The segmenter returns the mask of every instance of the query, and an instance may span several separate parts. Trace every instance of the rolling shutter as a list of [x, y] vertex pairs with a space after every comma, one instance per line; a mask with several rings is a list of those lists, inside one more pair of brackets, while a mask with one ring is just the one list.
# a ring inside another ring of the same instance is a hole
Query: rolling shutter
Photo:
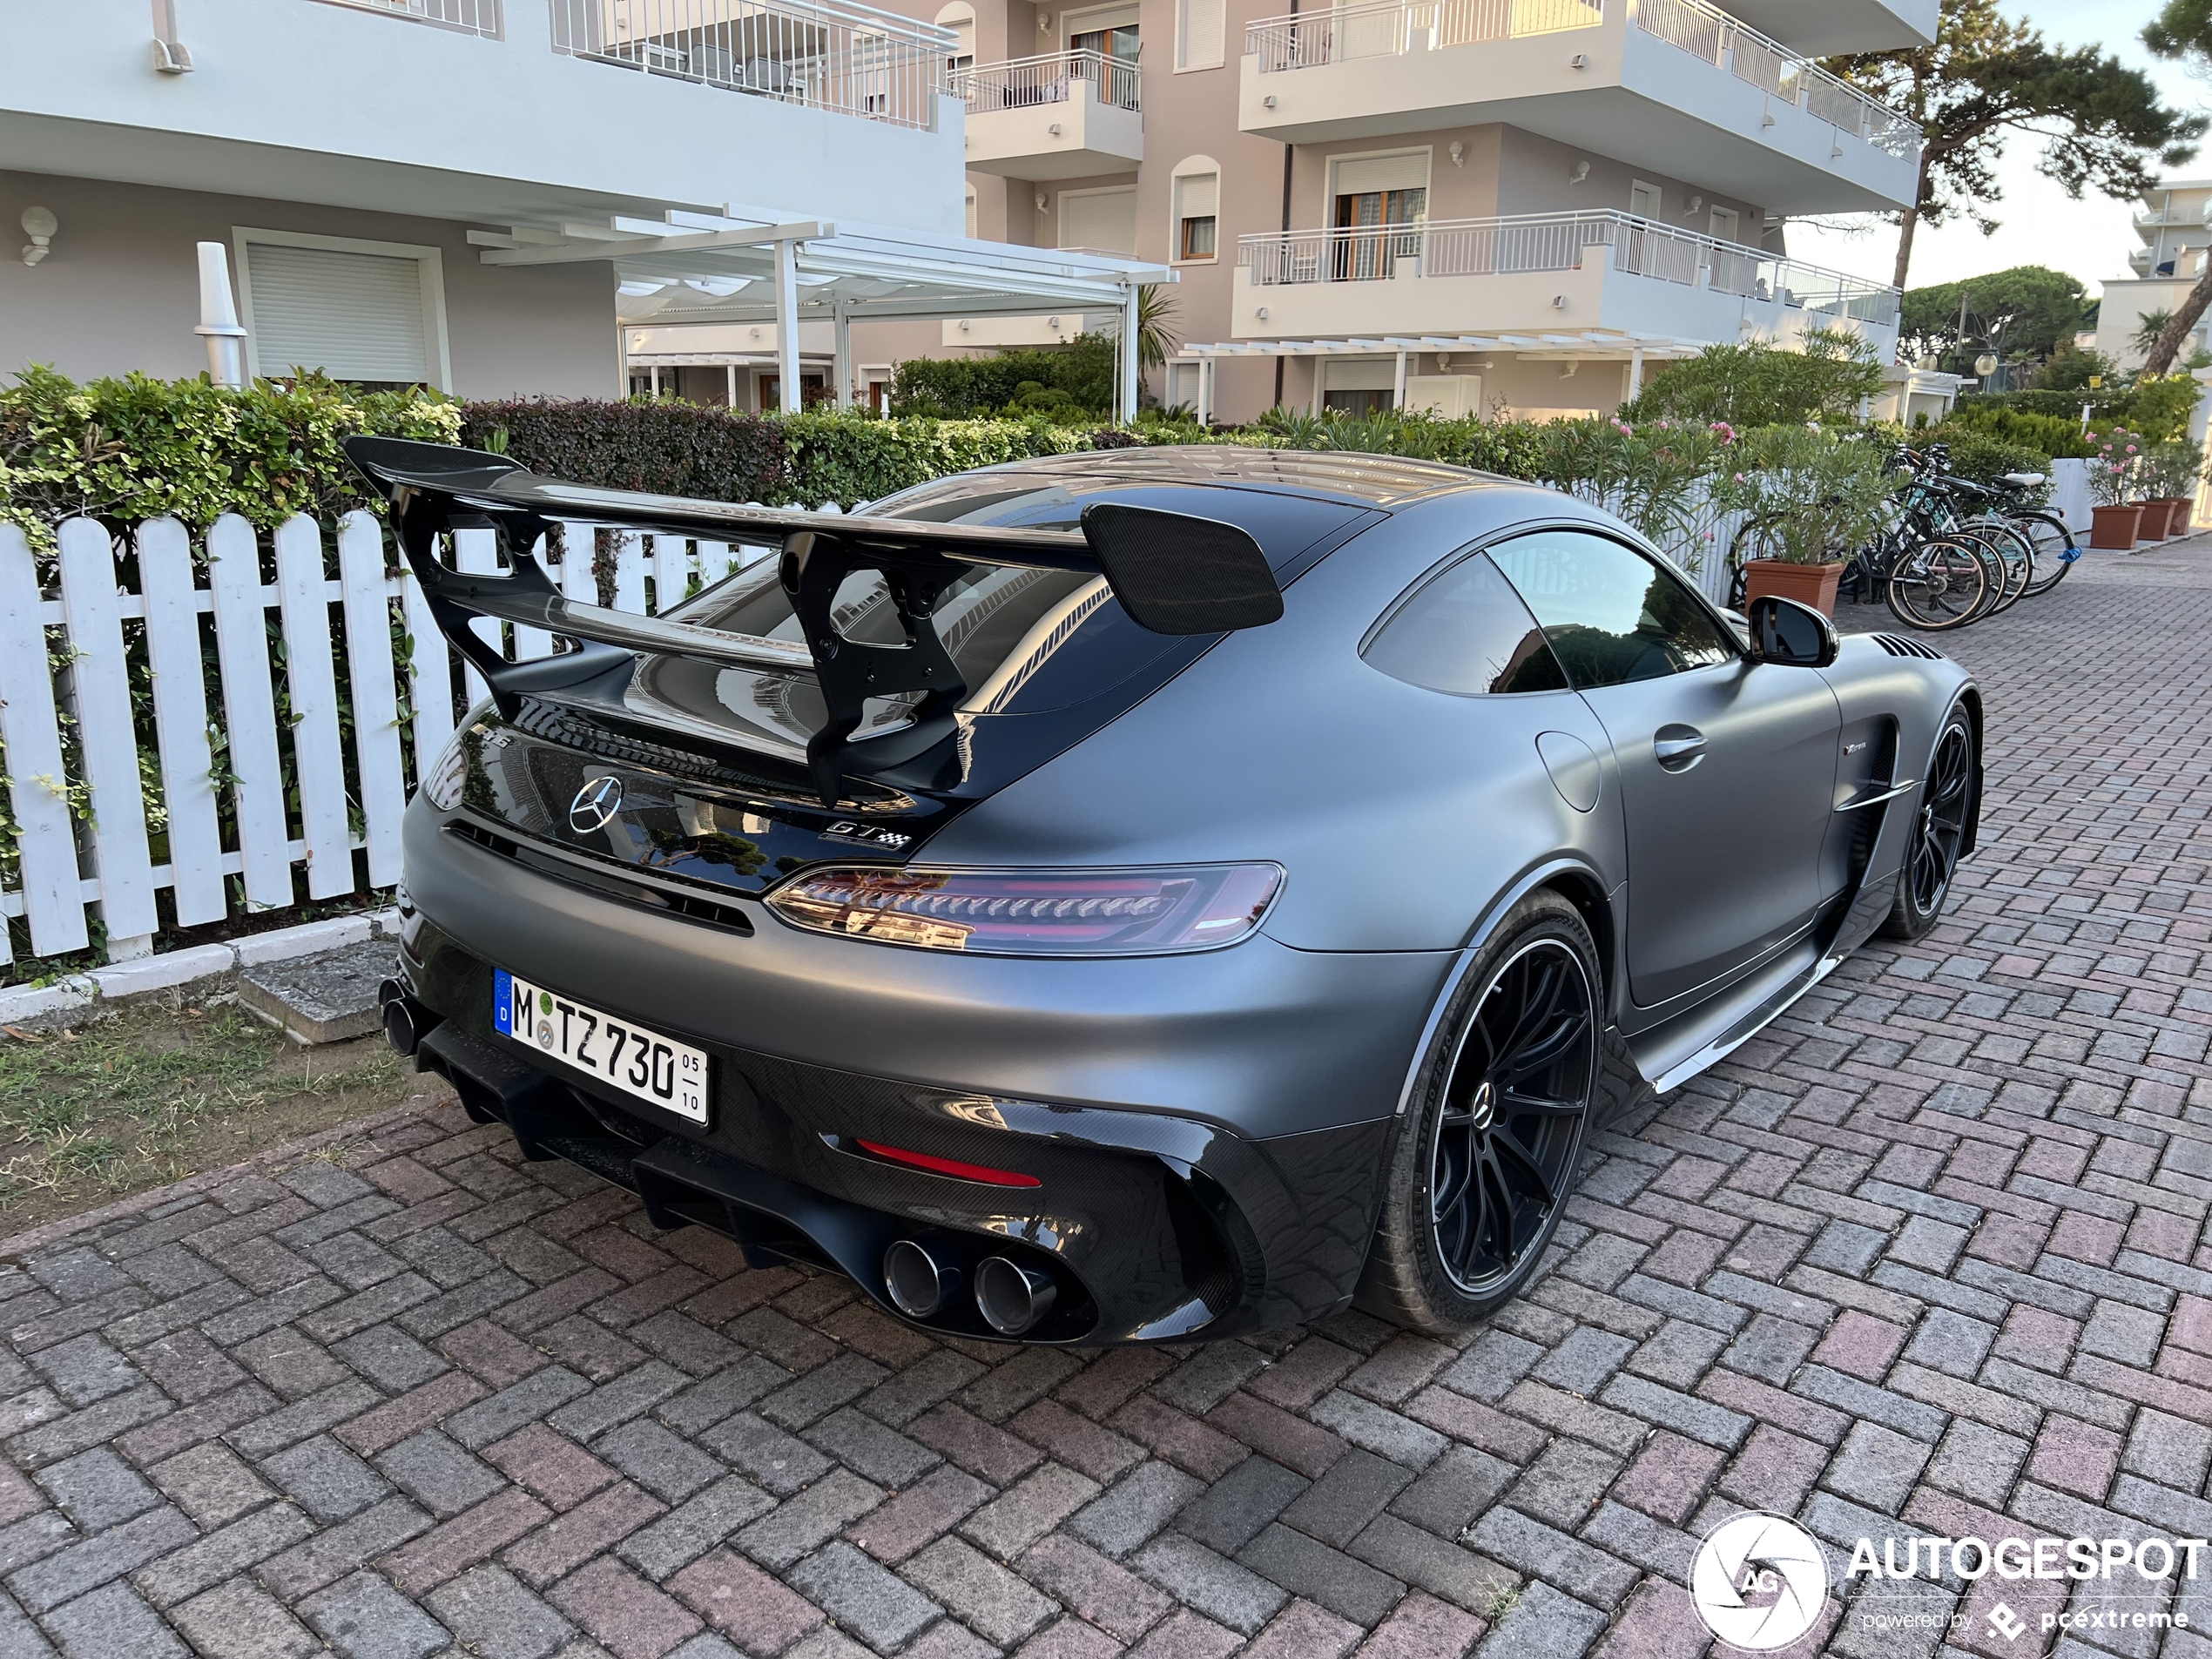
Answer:
[[1429, 153], [1423, 151], [1400, 155], [1353, 158], [1338, 161], [1334, 165], [1334, 194], [1344, 195], [1426, 188], [1429, 181]]
[[1190, 69], [1219, 65], [1224, 62], [1224, 0], [1177, 0], [1177, 68]]
[[1059, 246], [1063, 248], [1082, 248], [1133, 256], [1136, 253], [1136, 191], [1128, 189], [1063, 193], [1059, 197]]
[[251, 242], [246, 244], [255, 356], [261, 374], [285, 374], [295, 368], [319, 369], [339, 380], [396, 382], [428, 381], [431, 379], [421, 261], [409, 258]]
[[1178, 218], [1198, 218], [1216, 216], [1217, 212], [1218, 173], [1208, 172], [1180, 176], [1175, 181], [1178, 199]]

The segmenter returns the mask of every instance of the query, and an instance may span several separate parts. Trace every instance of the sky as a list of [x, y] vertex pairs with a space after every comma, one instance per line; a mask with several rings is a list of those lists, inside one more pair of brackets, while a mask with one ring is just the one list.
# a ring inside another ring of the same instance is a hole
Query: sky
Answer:
[[[2137, 206], [2088, 191], [2079, 202], [2034, 168], [2041, 146], [2031, 135], [2014, 135], [1997, 171], [2003, 199], [1993, 207], [2002, 228], [1987, 238], [1961, 216], [1936, 229], [1922, 226], [1916, 237], [1908, 286], [1929, 286], [2024, 264], [2043, 264], [2074, 273], [2094, 296], [2104, 280], [2128, 278], [2127, 253], [2140, 242], [2130, 224]], [[2160, 9], [2160, 0], [2007, 0], [2001, 9], [2013, 18], [2027, 18], [2056, 45], [2096, 44], [2152, 75], [2171, 106], [2190, 112], [2212, 112], [2212, 85], [2192, 77], [2183, 65], [2155, 58], [2140, 44], [2140, 30]], [[1845, 234], [1817, 226], [1793, 222], [1787, 232], [1790, 252], [1795, 257], [1885, 282], [1892, 277], [1897, 236], [1895, 226], [1877, 220], [1862, 234]], [[2183, 176], [2212, 177], [2212, 143], [2209, 143]]]

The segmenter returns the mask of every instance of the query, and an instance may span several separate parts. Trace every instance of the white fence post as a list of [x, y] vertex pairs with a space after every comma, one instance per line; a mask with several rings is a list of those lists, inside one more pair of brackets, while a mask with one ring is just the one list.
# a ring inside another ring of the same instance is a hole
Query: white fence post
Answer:
[[43, 616], [43, 600], [36, 561], [20, 529], [0, 523], [0, 733], [5, 739], [12, 808], [17, 833], [22, 899], [35, 954], [44, 956], [82, 949], [88, 936]]
[[294, 768], [299, 788], [309, 897], [320, 900], [355, 890], [334, 671], [331, 620], [320, 529], [312, 519], [297, 515], [279, 527], [275, 535], [278, 584], [286, 651], [286, 681], [291, 711]]
[[59, 526], [59, 566], [64, 606], [71, 639], [78, 739], [92, 811], [92, 840], [110, 961], [150, 955], [158, 923], [113, 553], [107, 529], [93, 520], [78, 517]]
[[269, 668], [265, 604], [257, 540], [253, 526], [241, 516], [226, 513], [208, 530], [207, 546], [233, 792], [248, 909], [289, 906], [294, 898], [281, 766]]
[[395, 885], [401, 874], [401, 819], [406, 796], [401, 752], [390, 595], [386, 580], [381, 526], [371, 514], [357, 510], [346, 515], [340, 524], [338, 545], [361, 806], [365, 822], [369, 885], [377, 888]]
[[223, 858], [204, 682], [199, 602], [187, 531], [175, 518], [164, 517], [139, 526], [136, 537], [167, 826], [172, 907], [178, 925], [190, 927], [222, 920], [227, 912]]

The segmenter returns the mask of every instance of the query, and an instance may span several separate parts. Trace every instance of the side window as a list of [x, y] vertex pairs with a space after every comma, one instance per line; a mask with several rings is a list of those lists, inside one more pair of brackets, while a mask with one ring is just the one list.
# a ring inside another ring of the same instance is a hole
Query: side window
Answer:
[[1476, 554], [1428, 580], [1385, 619], [1361, 652], [1366, 662], [1386, 674], [1426, 689], [1460, 695], [1562, 690], [1568, 683], [1535, 619], [1487, 556]]
[[1490, 555], [1536, 616], [1561, 664], [1578, 691], [1656, 678], [1732, 661], [1737, 655], [1717, 625], [1680, 579], [1650, 559], [1609, 538], [1577, 531], [1552, 529], [1514, 538], [1490, 550]]

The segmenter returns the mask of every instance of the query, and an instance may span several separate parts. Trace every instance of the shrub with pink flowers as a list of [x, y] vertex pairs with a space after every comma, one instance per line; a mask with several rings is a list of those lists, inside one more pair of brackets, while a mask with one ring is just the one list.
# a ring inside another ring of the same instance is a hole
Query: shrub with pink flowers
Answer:
[[2089, 486], [2094, 502], [2100, 506], [2119, 506], [2141, 497], [2141, 482], [2147, 444], [2142, 434], [2116, 424], [2101, 431], [2093, 430], [2089, 435], [2095, 447], [2089, 459]]

